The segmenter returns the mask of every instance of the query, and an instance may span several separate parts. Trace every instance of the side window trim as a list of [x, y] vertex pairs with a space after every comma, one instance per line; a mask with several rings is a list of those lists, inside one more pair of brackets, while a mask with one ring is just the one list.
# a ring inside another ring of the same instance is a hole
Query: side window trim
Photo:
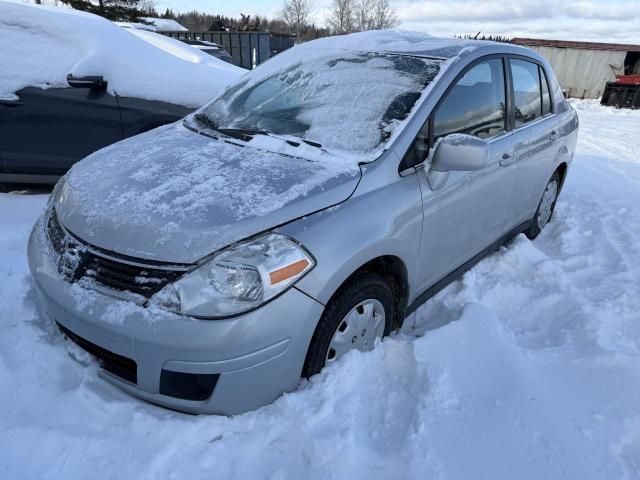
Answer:
[[549, 113], [543, 114], [543, 118], [544, 117], [555, 114], [555, 103], [551, 91], [547, 73], [543, 65], [538, 63], [539, 70], [541, 91], [541, 95], [543, 95], [542, 90], [542, 82], [544, 81], [546, 85], [549, 98]]

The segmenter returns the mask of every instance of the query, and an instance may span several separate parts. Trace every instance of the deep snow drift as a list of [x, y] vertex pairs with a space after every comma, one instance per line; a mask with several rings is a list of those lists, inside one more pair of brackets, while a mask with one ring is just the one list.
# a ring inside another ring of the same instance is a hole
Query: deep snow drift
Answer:
[[67, 88], [67, 73], [77, 76], [102, 75], [107, 82], [107, 90], [112, 94], [156, 100], [193, 107], [199, 107], [218, 93], [231, 82], [243, 74], [244, 70], [174, 40], [157, 39], [156, 34], [147, 32], [144, 40], [138, 37], [146, 34], [130, 31], [98, 16], [70, 9], [19, 4], [0, 1], [0, 98], [15, 98], [15, 93], [28, 86], [43, 88]]
[[592, 102], [576, 102], [581, 124], [577, 156], [553, 220], [534, 243], [521, 236], [446, 289], [408, 321], [404, 332], [384, 341], [371, 354], [351, 353], [294, 392], [259, 410], [233, 418], [184, 415], [146, 404], [125, 394], [96, 377], [96, 364], [84, 353], [63, 340], [37, 308], [24, 254], [29, 229], [46, 202], [46, 195], [0, 195], [0, 456], [0, 479], [165, 478], [290, 478], [545, 479], [640, 479], [640, 112], [603, 108]]

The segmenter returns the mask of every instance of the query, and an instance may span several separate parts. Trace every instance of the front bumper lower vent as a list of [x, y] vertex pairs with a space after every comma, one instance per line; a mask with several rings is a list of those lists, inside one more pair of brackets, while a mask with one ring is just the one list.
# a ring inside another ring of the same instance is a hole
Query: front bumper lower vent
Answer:
[[89, 341], [79, 336], [59, 323], [57, 323], [58, 327], [65, 336], [97, 359], [103, 369], [122, 379], [137, 385], [137, 365], [135, 361], [131, 359], [112, 352]]

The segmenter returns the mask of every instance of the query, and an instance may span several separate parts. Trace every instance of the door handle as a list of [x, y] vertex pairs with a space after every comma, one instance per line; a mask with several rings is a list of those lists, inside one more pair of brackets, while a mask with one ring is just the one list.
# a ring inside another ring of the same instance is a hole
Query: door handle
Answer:
[[7, 107], [15, 107], [19, 106], [24, 105], [24, 101], [18, 100], [0, 99], [0, 105]]
[[515, 154], [515, 152], [507, 152], [502, 155], [500, 162], [499, 162], [501, 166], [507, 166], [511, 164], [517, 160], [517, 158]]
[[549, 136], [549, 139], [552, 141], [554, 141], [558, 139], [560, 135], [559, 134], [557, 130], [552, 130], [552, 131]]

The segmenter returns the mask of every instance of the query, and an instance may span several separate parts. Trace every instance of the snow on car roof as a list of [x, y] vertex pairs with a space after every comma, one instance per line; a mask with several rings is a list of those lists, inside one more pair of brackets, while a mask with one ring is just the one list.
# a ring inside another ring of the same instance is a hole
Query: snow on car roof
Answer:
[[0, 98], [13, 99], [18, 91], [26, 87], [53, 88], [69, 87], [66, 80], [68, 73], [75, 76], [102, 75], [106, 81], [109, 93], [122, 96], [143, 98], [194, 107], [199, 107], [246, 71], [191, 48], [188, 55], [174, 44], [167, 48], [170, 39], [156, 42], [145, 41], [131, 34], [132, 29], [124, 29], [101, 17], [71, 9], [28, 5], [0, 1]]
[[451, 63], [478, 48], [497, 44], [494, 42], [434, 37], [425, 33], [393, 29], [361, 32], [345, 35], [322, 38], [296, 45], [280, 53], [259, 66], [255, 71], [257, 76], [265, 76], [297, 62], [308, 62], [315, 58], [325, 57], [330, 52], [346, 51], [353, 52], [370, 52], [419, 56], [443, 60], [441, 67], [443, 71]]
[[312, 46], [317, 49], [341, 49], [359, 51], [397, 53], [448, 59], [458, 56], [466, 51], [470, 51], [480, 46], [485, 46], [494, 42], [434, 37], [425, 33], [391, 29], [355, 33], [348, 35], [322, 38], [301, 46]]

